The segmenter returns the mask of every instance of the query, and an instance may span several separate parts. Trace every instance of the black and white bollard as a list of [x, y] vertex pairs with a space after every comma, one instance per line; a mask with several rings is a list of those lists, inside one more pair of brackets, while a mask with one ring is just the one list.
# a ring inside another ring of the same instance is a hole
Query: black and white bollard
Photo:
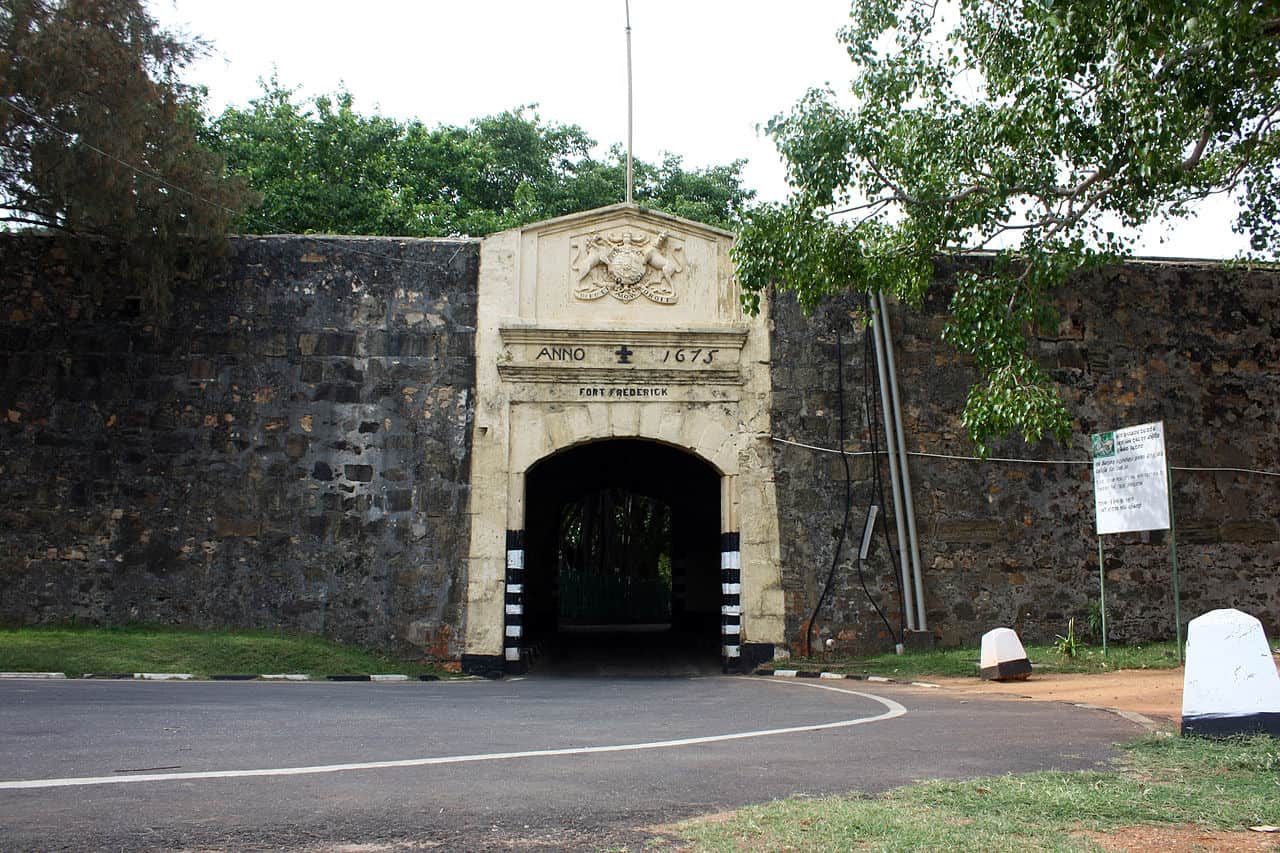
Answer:
[[1032, 666], [1028, 659], [1024, 648], [1015, 631], [1008, 628], [996, 628], [983, 635], [981, 643], [981, 656], [980, 663], [982, 679], [1001, 681], [1024, 680], [1032, 673]]
[[1240, 734], [1265, 733], [1280, 737], [1280, 678], [1261, 623], [1253, 616], [1234, 609], [1213, 610], [1193, 620], [1188, 625], [1181, 730], [1182, 735], [1226, 736]]

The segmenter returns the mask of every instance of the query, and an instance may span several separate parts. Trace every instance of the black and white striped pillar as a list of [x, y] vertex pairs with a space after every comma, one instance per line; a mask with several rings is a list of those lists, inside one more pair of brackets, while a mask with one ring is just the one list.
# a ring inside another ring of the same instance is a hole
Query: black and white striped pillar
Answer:
[[504, 661], [507, 669], [518, 669], [522, 664], [522, 657], [524, 602], [524, 561], [525, 555], [523, 530], [507, 530], [506, 535], [506, 559], [504, 625]]
[[726, 532], [721, 535], [721, 625], [722, 654], [725, 670], [732, 670], [738, 667], [741, 654], [741, 571], [740, 536], [739, 532]]

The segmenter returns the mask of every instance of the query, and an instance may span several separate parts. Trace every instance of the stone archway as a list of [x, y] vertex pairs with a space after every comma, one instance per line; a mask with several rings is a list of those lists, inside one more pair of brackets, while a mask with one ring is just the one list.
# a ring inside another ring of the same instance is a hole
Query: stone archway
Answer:
[[[491, 235], [482, 242], [476, 341], [477, 414], [472, 438], [471, 545], [467, 567], [464, 668], [479, 672], [525, 668], [529, 652], [524, 623], [530, 607], [547, 608], [526, 581], [530, 546], [547, 547], [527, 524], [542, 511], [538, 470], [543, 465], [568, 465], [591, 444], [632, 440], [697, 462], [715, 473], [717, 516], [719, 654], [726, 669], [740, 669], [772, 654], [783, 639], [784, 622], [769, 434], [770, 390], [767, 315], [744, 317], [729, 255], [732, 234], [625, 204]], [[648, 492], [663, 491], [650, 482]]]
[[521, 646], [559, 672], [634, 671], [691, 674], [719, 666], [723, 634], [720, 553], [720, 473], [691, 453], [660, 443], [634, 439], [611, 439], [578, 445], [538, 461], [526, 474]]

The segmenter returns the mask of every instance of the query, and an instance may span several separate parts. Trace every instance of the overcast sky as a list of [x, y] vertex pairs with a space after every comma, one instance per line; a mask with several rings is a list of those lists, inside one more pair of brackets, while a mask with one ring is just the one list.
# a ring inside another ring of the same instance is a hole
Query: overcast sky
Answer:
[[[246, 103], [259, 92], [258, 80], [276, 71], [282, 84], [301, 87], [304, 95], [332, 93], [342, 84], [355, 95], [357, 110], [450, 125], [527, 104], [536, 104], [544, 120], [581, 125], [603, 148], [626, 139], [626, 46], [624, 0], [298, 0], [148, 0], [149, 7], [162, 25], [212, 41], [213, 53], [190, 70], [188, 81], [208, 86], [210, 110]], [[667, 151], [683, 156], [687, 167], [701, 167], [745, 158], [744, 182], [767, 201], [786, 197], [785, 175], [773, 145], [756, 127], [792, 106], [810, 87], [830, 84], [841, 91], [847, 83], [851, 66], [835, 34], [848, 18], [848, 0], [631, 0], [635, 110], [634, 155], [651, 162]], [[1160, 243], [1154, 231], [1140, 248], [1143, 254], [1229, 258], [1244, 246], [1230, 231], [1231, 206], [1219, 203]]]

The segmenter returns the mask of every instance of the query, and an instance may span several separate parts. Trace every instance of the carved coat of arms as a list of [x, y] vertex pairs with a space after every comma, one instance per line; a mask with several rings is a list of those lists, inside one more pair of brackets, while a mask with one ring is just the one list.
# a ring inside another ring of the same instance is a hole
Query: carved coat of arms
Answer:
[[618, 232], [588, 234], [573, 243], [574, 255], [571, 265], [574, 275], [574, 296], [583, 300], [595, 300], [609, 294], [624, 302], [630, 302], [642, 296], [656, 303], [673, 305], [678, 299], [675, 279], [685, 269], [682, 257], [683, 244], [665, 232], [654, 234], [629, 230]]

